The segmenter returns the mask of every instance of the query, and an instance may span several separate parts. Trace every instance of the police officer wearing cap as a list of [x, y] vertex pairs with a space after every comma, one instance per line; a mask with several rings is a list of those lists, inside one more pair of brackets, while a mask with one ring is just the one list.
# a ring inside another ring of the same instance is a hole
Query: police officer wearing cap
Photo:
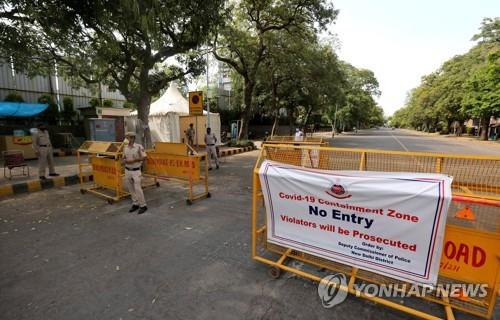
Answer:
[[132, 199], [133, 204], [129, 212], [134, 212], [138, 210], [138, 214], [142, 214], [147, 210], [147, 206], [145, 200], [141, 184], [141, 170], [142, 162], [146, 159], [147, 155], [142, 145], [134, 143], [136, 136], [135, 132], [127, 132], [126, 136], [128, 140], [128, 145], [124, 147], [124, 154], [125, 176], [126, 184]]
[[50, 139], [49, 133], [46, 126], [42, 123], [37, 126], [38, 131], [33, 140], [33, 147], [38, 158], [39, 162], [39, 176], [40, 180], [46, 180], [45, 174], [47, 165], [48, 163], [49, 171], [49, 176], [60, 176], [55, 171], [53, 155], [53, 150], [52, 145]]

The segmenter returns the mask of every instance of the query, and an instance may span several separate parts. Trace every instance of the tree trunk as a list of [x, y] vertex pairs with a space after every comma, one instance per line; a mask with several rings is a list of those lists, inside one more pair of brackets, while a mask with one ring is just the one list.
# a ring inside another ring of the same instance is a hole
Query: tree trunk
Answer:
[[293, 113], [293, 109], [288, 109], [289, 127], [289, 135], [292, 136], [293, 136], [295, 132], [294, 129], [295, 123], [295, 119]]
[[252, 113], [251, 110], [253, 94], [254, 84], [251, 80], [245, 79], [244, 84], [244, 106], [243, 110], [241, 114], [241, 126], [238, 138], [240, 140], [248, 138], [248, 127], [250, 118]]
[[152, 143], [151, 134], [149, 126], [149, 113], [151, 100], [151, 96], [148, 94], [143, 94], [137, 102], [138, 120], [139, 118], [141, 127], [139, 132], [143, 132], [141, 139], [142, 143], [145, 148], [152, 148]]
[[276, 129], [277, 125], [279, 121], [279, 110], [277, 106], [280, 104], [278, 104], [277, 89], [277, 84], [273, 76], [272, 78], [272, 101], [273, 105], [272, 106], [272, 110], [274, 110], [275, 114], [274, 122], [273, 125], [271, 133], [271, 137], [274, 136], [274, 133]]
[[481, 122], [481, 128], [482, 126], [480, 140], [488, 141], [488, 133], [490, 118], [483, 118]]
[[279, 121], [279, 111], [276, 111], [273, 125], [271, 133], [271, 137], [274, 136], [275, 131]]
[[305, 128], [306, 127], [309, 120], [309, 118], [312, 112], [312, 108], [310, 107], [309, 107], [303, 122], [302, 125]]

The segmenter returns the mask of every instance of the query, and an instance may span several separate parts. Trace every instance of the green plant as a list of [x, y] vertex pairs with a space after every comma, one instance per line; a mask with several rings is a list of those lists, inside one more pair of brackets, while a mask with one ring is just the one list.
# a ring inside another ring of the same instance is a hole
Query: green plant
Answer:
[[75, 113], [73, 101], [70, 97], [65, 97], [63, 100], [63, 116], [64, 120], [69, 121], [71, 121], [76, 112]]
[[72, 98], [68, 97], [64, 97], [66, 98], [63, 98], [63, 106], [64, 110], [74, 110], [74, 104]]
[[470, 135], [473, 133], [473, 127], [466, 127], [466, 132], [469, 136]]
[[123, 108], [127, 108], [129, 109], [136, 110], [136, 105], [132, 102], [127, 101], [123, 103]]
[[100, 106], [100, 101], [99, 99], [94, 97], [89, 100], [89, 106], [95, 108]]
[[113, 107], [113, 101], [109, 99], [105, 99], [103, 102], [103, 106], [106, 107]]
[[43, 95], [38, 98], [38, 102], [41, 103], [48, 104], [48, 107], [41, 115], [42, 118], [50, 123], [56, 123], [56, 122], [59, 117], [59, 110], [58, 106], [51, 95], [47, 94]]
[[14, 91], [7, 94], [4, 100], [4, 101], [13, 102], [24, 102], [24, 100], [20, 94], [18, 92]]

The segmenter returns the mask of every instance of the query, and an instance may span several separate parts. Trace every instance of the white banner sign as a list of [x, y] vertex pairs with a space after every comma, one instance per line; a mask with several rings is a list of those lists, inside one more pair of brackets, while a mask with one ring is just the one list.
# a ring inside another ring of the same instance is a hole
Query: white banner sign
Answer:
[[439, 174], [411, 173], [396, 173], [357, 171], [330, 171], [305, 168], [269, 161], [265, 161], [261, 166], [259, 174], [267, 211], [267, 233], [269, 242], [295, 249], [314, 255], [406, 281], [429, 285], [435, 285], [438, 273], [447, 212], [451, 199], [451, 177]]

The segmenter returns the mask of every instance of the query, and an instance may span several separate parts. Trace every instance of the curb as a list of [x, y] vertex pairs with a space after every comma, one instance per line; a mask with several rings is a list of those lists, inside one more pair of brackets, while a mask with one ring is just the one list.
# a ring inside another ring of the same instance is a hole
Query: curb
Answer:
[[222, 157], [237, 154], [252, 151], [257, 148], [253, 147], [255, 146], [249, 146], [251, 147], [237, 148], [239, 149], [230, 150], [226, 150], [220, 151], [220, 157]]
[[[78, 184], [80, 183], [79, 176], [75, 174], [70, 176], [62, 176], [46, 179], [48, 180], [33, 180], [0, 186], [0, 198], [7, 196], [25, 193], [29, 193], [48, 189], [56, 187], [60, 187]], [[220, 152], [220, 157], [224, 157], [237, 154], [251, 151], [257, 149], [256, 147], [249, 146], [251, 147], [240, 148], [232, 150], [224, 150]], [[65, 156], [72, 155], [71, 152], [65, 152], [61, 151], [58, 153], [54, 151], [54, 156]], [[84, 176], [84, 181], [88, 182], [93, 180], [93, 176]], [[201, 159], [205, 159], [204, 155]]]
[[[219, 152], [219, 156], [220, 158], [228, 156], [251, 151], [258, 149], [254, 146], [250, 146], [248, 147], [240, 148], [232, 150], [223, 150]], [[206, 156], [202, 156], [202, 160], [204, 160]]]
[[474, 142], [486, 145], [487, 144], [496, 146], [500, 146], [500, 140], [498, 141], [486, 140], [480, 140], [476, 137], [469, 136], [465, 135], [457, 137], [453, 135], [441, 135], [438, 133], [428, 133], [420, 131], [409, 129], [398, 129], [400, 130], [408, 132], [419, 136], [428, 137], [443, 139], [448, 139], [457, 141], [462, 142]]
[[[48, 189], [56, 187], [60, 187], [72, 185], [81, 183], [78, 175], [72, 175], [70, 176], [62, 176], [46, 179], [48, 180], [30, 180], [30, 181], [0, 186], [0, 197], [25, 193], [29, 193]], [[84, 181], [92, 181], [94, 177], [90, 176], [84, 177]]]

